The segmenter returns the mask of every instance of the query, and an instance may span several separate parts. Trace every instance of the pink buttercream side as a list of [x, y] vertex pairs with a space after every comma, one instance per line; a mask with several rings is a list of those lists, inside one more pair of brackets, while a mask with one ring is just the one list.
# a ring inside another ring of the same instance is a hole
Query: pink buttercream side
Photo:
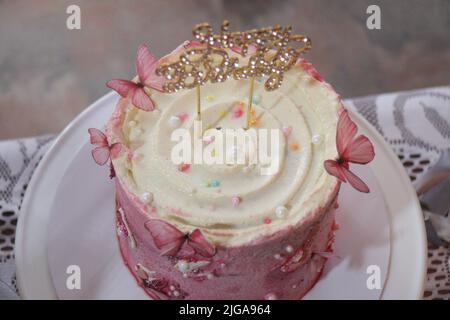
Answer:
[[[144, 223], [151, 218], [139, 200], [124, 189], [118, 179], [116, 179], [117, 210], [123, 213], [130, 232], [119, 232], [120, 249], [125, 262], [140, 284], [153, 299], [264, 299], [267, 295], [281, 299], [300, 299], [318, 280], [326, 260], [323, 256], [314, 253], [331, 251], [334, 236], [335, 198], [325, 207], [314, 211], [296, 225], [289, 227], [269, 237], [261, 237], [251, 243], [236, 247], [217, 247], [217, 253], [210, 259], [203, 259], [204, 265], [188, 272], [184, 275], [175, 266], [179, 260], [173, 257], [161, 256], [159, 251], [155, 246], [151, 235], [145, 228]], [[145, 267], [151, 274], [139, 272], [139, 266]], [[118, 213], [118, 225], [121, 221], [121, 215]], [[128, 238], [133, 236], [133, 242]]]

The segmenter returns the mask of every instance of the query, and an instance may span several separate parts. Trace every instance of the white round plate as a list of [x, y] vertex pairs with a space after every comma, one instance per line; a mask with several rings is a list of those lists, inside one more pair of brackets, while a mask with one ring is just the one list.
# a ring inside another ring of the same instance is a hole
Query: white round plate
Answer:
[[[114, 224], [113, 187], [108, 180], [106, 170], [98, 169], [90, 158], [87, 129], [91, 127], [101, 128], [110, 116], [118, 99], [116, 94], [110, 93], [100, 99], [77, 117], [61, 134], [41, 162], [30, 183], [22, 205], [16, 236], [16, 256], [18, 283], [21, 296], [27, 299], [86, 298], [141, 298], [145, 297], [123, 265], [114, 236]], [[312, 299], [418, 299], [422, 298], [426, 268], [426, 238], [422, 215], [416, 195], [402, 166], [382, 137], [358, 113], [352, 112], [351, 116], [358, 124], [362, 132], [369, 136], [375, 146], [376, 156], [368, 168], [355, 169], [372, 187], [371, 197], [348, 191], [347, 186], [343, 186], [338, 217], [343, 229], [337, 234], [336, 245], [337, 257], [331, 258], [323, 277], [305, 298]], [[65, 283], [67, 265], [82, 265], [82, 275], [88, 274], [81, 290], [67, 290]], [[369, 265], [375, 265], [381, 268], [382, 290], [367, 290], [366, 280], [370, 275], [366, 272]], [[343, 290], [350, 287], [356, 290]]]

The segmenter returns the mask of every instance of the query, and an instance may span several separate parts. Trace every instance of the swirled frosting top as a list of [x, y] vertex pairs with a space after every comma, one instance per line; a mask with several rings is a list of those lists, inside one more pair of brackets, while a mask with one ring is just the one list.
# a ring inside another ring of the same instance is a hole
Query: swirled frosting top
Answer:
[[[313, 77], [310, 65], [302, 60], [284, 74], [283, 83], [277, 91], [266, 92], [261, 81], [255, 81], [253, 101], [254, 127], [261, 128], [280, 129], [279, 171], [271, 175], [261, 175], [260, 165], [217, 165], [195, 164], [184, 166], [174, 164], [171, 159], [171, 150], [178, 143], [170, 140], [174, 125], [194, 131], [194, 121], [196, 117], [196, 90], [185, 90], [169, 94], [150, 90], [151, 98], [157, 107], [154, 111], [146, 112], [136, 108], [126, 99], [121, 99], [114, 115], [107, 127], [109, 143], [122, 142], [125, 150], [113, 163], [116, 174], [125, 189], [136, 196], [136, 201], [151, 202], [143, 206], [150, 216], [165, 219], [186, 232], [200, 227], [214, 243], [225, 245], [239, 245], [276, 232], [296, 223], [317, 209], [325, 206], [335, 196], [339, 184], [335, 178], [325, 172], [323, 160], [337, 158], [335, 143], [338, 114], [342, 105], [339, 97], [328, 84]], [[249, 91], [249, 80], [230, 80], [217, 84], [207, 84], [201, 87], [202, 117], [203, 127], [241, 128], [245, 125], [247, 100]], [[183, 121], [174, 124], [174, 115]]]

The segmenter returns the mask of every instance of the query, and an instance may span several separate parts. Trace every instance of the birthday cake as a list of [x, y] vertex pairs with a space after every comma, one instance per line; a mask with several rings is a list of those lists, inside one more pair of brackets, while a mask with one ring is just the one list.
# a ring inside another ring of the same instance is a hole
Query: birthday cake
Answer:
[[[373, 159], [373, 148], [365, 136], [354, 137], [357, 129], [345, 110], [339, 97], [307, 60], [296, 56], [294, 62], [282, 70], [282, 80], [271, 90], [266, 72], [236, 75], [238, 66], [251, 66], [252, 47], [210, 47], [205, 39], [197, 37], [195, 41], [187, 42], [160, 60], [153, 57], [146, 46], [139, 47], [137, 61], [138, 76], [134, 81], [112, 80], [107, 84], [122, 96], [106, 126], [106, 133], [90, 128], [94, 159], [99, 164], [109, 163], [115, 183], [117, 233], [123, 260], [140, 285], [152, 299], [300, 299], [313, 287], [320, 277], [327, 259], [332, 255], [335, 230], [335, 210], [341, 182], [348, 182], [360, 191], [368, 192], [367, 186], [349, 170], [349, 162], [364, 164]], [[190, 90], [178, 85], [193, 74], [193, 69], [179, 68], [189, 55], [214, 52], [222, 57], [222, 66], [234, 65], [233, 70], [222, 70], [226, 78], [215, 81], [192, 81]], [[230, 147], [218, 148], [221, 134], [233, 130], [248, 135]], [[175, 149], [185, 135], [193, 144], [190, 157], [174, 161]], [[272, 142], [264, 160], [260, 151], [263, 147], [260, 142], [270, 138]], [[252, 140], [265, 130], [270, 130], [267, 139]], [[246, 148], [244, 141], [254, 141], [254, 149]], [[194, 153], [209, 156], [209, 160], [195, 158]], [[234, 161], [219, 161], [221, 154]], [[186, 77], [181, 76], [184, 69], [189, 73]]]

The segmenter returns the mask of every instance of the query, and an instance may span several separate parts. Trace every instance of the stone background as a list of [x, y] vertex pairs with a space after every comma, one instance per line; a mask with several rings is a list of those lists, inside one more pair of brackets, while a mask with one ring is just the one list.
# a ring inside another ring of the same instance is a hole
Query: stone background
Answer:
[[[132, 0], [79, 0], [0, 0], [0, 139], [11, 138], [58, 132], [91, 103], [108, 91], [103, 83], [114, 77], [131, 77], [134, 72], [134, 62], [137, 46], [143, 42], [148, 43], [155, 54], [161, 56], [191, 36], [191, 27], [196, 23], [208, 21], [217, 29], [224, 18], [230, 20], [232, 29], [245, 29], [277, 24], [292, 25], [295, 32], [306, 34], [313, 39], [313, 48], [307, 57], [344, 98], [382, 92], [448, 84], [450, 79], [450, 0], [351, 1], [285, 0], [258, 1], [242, 0]], [[82, 30], [68, 30], [66, 26], [66, 7], [74, 3], [81, 7]], [[367, 30], [366, 25], [366, 9], [371, 3], [381, 6], [381, 30]]]

